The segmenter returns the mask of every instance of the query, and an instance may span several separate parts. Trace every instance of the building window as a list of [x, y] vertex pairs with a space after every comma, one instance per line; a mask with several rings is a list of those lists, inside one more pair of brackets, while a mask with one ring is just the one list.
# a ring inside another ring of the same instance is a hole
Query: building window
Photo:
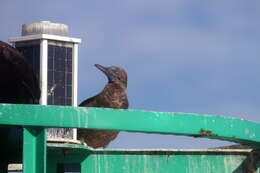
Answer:
[[33, 42], [30, 44], [18, 43], [17, 42], [16, 47], [19, 51], [23, 53], [29, 64], [31, 64], [32, 67], [35, 74], [38, 80], [39, 78], [40, 62], [40, 44], [37, 42]]
[[72, 105], [72, 48], [68, 47], [59, 46], [53, 45], [48, 45], [48, 105]]

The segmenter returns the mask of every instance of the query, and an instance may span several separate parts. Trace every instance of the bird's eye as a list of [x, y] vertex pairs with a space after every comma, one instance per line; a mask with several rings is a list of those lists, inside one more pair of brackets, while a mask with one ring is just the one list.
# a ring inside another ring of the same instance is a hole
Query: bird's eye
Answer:
[[112, 68], [111, 72], [117, 75], [118, 75], [118, 71], [113, 69]]

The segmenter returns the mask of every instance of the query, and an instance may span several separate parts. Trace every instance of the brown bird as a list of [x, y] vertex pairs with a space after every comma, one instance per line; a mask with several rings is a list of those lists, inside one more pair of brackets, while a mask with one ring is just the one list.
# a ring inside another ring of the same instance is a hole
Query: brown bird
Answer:
[[[40, 95], [41, 91], [40, 92], [39, 82], [33, 71], [32, 67], [22, 53], [15, 48], [4, 42], [0, 41], [0, 103], [26, 104], [39, 104]], [[9, 163], [6, 161], [12, 160], [14, 156], [18, 158], [22, 157], [22, 145], [23, 129], [20, 127], [0, 127], [0, 136], [1, 140], [0, 147], [0, 151], [2, 159], [0, 157], [0, 163]], [[10, 153], [15, 153], [15, 155], [10, 155]]]
[[34, 73], [31, 66], [27, 61], [23, 54], [15, 48], [4, 42], [0, 41], [0, 103], [5, 103], [28, 104], [37, 104], [39, 101], [41, 92], [39, 86], [39, 82]]
[[[114, 66], [108, 67], [104, 67], [98, 64], [95, 64], [96, 67], [104, 73], [107, 77], [108, 78], [108, 82], [105, 87], [100, 93], [95, 96], [88, 99], [82, 102], [79, 106], [84, 107], [101, 107], [105, 108], [124, 109], [128, 109], [128, 101], [126, 93], [127, 83], [127, 74], [122, 68]], [[119, 132], [115, 131], [105, 130], [87, 130], [79, 129], [78, 132], [78, 136], [80, 140], [85, 142], [88, 146], [95, 148], [101, 147], [105, 147], [114, 139], [115, 139]]]

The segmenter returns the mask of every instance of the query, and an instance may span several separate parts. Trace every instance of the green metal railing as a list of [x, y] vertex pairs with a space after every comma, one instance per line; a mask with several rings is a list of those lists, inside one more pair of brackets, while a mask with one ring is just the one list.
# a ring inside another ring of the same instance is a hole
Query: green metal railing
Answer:
[[155, 133], [181, 135], [230, 141], [250, 146], [255, 149], [260, 148], [260, 124], [255, 122], [226, 117], [196, 114], [161, 112], [154, 112], [134, 110], [119, 110], [96, 108], [85, 108], [58, 106], [20, 105], [2, 104], [0, 107], [0, 126], [18, 126], [23, 127], [23, 173], [52, 173], [57, 172], [57, 164], [62, 163], [77, 163], [81, 164], [81, 172], [93, 173], [120, 172], [124, 173], [129, 172], [139, 173], [147, 172], [151, 173], [156, 172], [183, 172], [245, 172], [250, 169], [259, 172], [259, 161], [256, 152], [252, 153], [251, 150], [145, 150], [112, 150], [100, 149], [96, 150], [81, 145], [71, 144], [46, 144], [46, 128], [52, 127], [65, 128], [63, 127], [78, 128], [103, 129], [136, 132]]

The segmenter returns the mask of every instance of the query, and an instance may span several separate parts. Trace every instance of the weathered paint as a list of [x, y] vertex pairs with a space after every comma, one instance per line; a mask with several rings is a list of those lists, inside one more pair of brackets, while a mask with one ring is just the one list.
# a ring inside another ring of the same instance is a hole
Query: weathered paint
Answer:
[[[189, 173], [197, 173], [222, 172], [220, 173], [233, 172], [238, 168], [246, 158], [246, 156], [240, 155], [215, 155], [201, 154], [197, 155], [193, 153], [177, 154], [173, 153], [169, 153], [169, 155], [161, 154], [152, 155], [141, 154], [132, 154], [128, 155], [127, 153], [119, 155], [115, 154], [102, 154], [90, 155], [92, 158], [88, 164], [92, 166], [88, 169], [88, 172], [103, 173], [119, 172], [124, 173], [128, 173], [132, 172], [137, 173], [156, 173], [160, 172], [167, 173], [177, 172], [178, 173], [182, 172]], [[242, 167], [241, 171], [244, 169]]]
[[7, 125], [37, 126], [46, 127], [67, 127], [80, 128], [103, 129], [125, 131], [129, 131], [153, 133], [171, 134], [210, 138], [232, 141], [256, 147], [260, 147], [259, 142], [260, 144], [260, 124], [258, 123], [234, 118], [230, 118], [219, 116], [196, 114], [162, 112], [154, 112], [135, 110], [120, 110], [96, 108], [80, 108], [61, 106], [21, 105], [0, 105], [0, 124]]
[[[203, 173], [217, 172], [226, 173], [248, 173], [252, 172], [260, 173], [259, 166], [260, 168], [260, 160], [256, 157], [253, 161], [251, 156], [254, 151], [250, 149], [241, 149], [237, 150], [231, 149], [210, 149], [182, 150], [160, 149], [132, 150], [107, 150], [99, 149], [97, 150], [78, 145], [56, 144], [48, 145], [48, 159], [54, 159], [58, 162], [63, 163], [68, 163], [74, 161], [76, 154], [79, 158], [78, 163], [81, 163], [81, 173], [109, 173], [113, 172], [128, 173], [156, 173], [160, 172], [167, 173], [198, 173], [196, 172]], [[61, 152], [66, 148], [68, 149], [67, 155], [61, 156]]]

